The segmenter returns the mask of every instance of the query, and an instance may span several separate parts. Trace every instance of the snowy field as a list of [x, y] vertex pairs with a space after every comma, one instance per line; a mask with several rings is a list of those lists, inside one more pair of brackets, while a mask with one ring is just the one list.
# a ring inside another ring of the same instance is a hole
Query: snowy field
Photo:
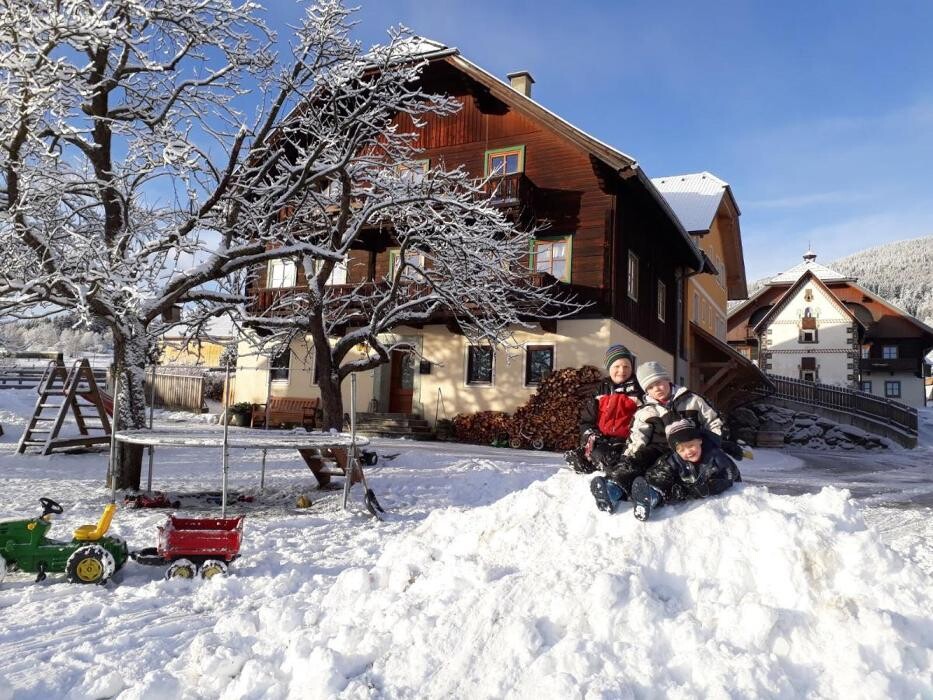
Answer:
[[[56, 575], [37, 585], [28, 574], [10, 574], [0, 586], [0, 698], [500, 698], [933, 698], [933, 510], [914, 494], [930, 492], [931, 448], [885, 455], [900, 465], [899, 488], [878, 477], [878, 454], [857, 455], [835, 470], [809, 466], [807, 454], [763, 450], [741, 465], [747, 482], [718, 499], [661, 509], [649, 523], [636, 522], [627, 505], [611, 516], [593, 508], [587, 478], [562, 469], [557, 455], [459, 445], [380, 441], [376, 449], [394, 457], [369, 470], [367, 476], [389, 514], [381, 524], [365, 515], [355, 488], [352, 512], [339, 510], [340, 491], [320, 492], [298, 456], [271, 453], [265, 491], [259, 492], [259, 453], [233, 451], [231, 488], [255, 499], [231, 507], [247, 515], [243, 555], [228, 578], [205, 581], [164, 581], [161, 569], [128, 563], [106, 587], [69, 585]], [[37, 515], [39, 496], [52, 497], [66, 507], [50, 533], [64, 539], [77, 524], [95, 522], [110, 494], [104, 487], [105, 454], [20, 458], [12, 450], [35, 394], [0, 390], [0, 520]], [[156, 452], [154, 488], [179, 493], [219, 490], [220, 455], [209, 450], [165, 449]], [[111, 528], [134, 548], [150, 546], [166, 511], [120, 509]], [[301, 493], [314, 501], [307, 510], [294, 507]], [[217, 514], [206, 506], [186, 513]]]

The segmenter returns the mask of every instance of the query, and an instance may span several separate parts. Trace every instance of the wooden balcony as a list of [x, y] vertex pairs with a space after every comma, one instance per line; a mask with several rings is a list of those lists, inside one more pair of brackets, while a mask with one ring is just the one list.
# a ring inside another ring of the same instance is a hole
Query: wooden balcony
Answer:
[[859, 369], [862, 371], [873, 371], [918, 372], [920, 368], [920, 362], [919, 358], [895, 358], [891, 359], [875, 358], [862, 358], [859, 362]]
[[535, 187], [523, 172], [497, 177], [492, 177], [484, 184], [484, 189], [491, 203], [497, 207], [518, 212], [524, 209], [533, 209]]

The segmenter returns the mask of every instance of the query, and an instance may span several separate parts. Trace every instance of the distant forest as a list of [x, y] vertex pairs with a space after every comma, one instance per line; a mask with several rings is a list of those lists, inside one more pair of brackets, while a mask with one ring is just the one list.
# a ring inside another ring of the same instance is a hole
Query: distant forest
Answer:
[[933, 325], [933, 235], [921, 238], [895, 242], [862, 251], [828, 264], [827, 266], [837, 271], [857, 278], [858, 284], [911, 314], [929, 325]]

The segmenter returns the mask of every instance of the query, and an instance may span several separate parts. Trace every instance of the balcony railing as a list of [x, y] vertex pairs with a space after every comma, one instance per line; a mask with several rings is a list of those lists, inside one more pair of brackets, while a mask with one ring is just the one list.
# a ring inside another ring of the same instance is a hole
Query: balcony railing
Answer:
[[852, 414], [857, 414], [883, 421], [892, 423], [916, 437], [918, 430], [918, 414], [916, 409], [901, 403], [863, 392], [839, 387], [785, 377], [769, 375], [775, 386], [775, 396], [791, 400], [838, 410]]
[[859, 368], [863, 371], [918, 371], [921, 361], [917, 358], [862, 358], [859, 362]]
[[508, 208], [532, 204], [534, 186], [524, 173], [515, 173], [498, 177], [491, 177], [484, 185], [485, 191], [493, 205]]

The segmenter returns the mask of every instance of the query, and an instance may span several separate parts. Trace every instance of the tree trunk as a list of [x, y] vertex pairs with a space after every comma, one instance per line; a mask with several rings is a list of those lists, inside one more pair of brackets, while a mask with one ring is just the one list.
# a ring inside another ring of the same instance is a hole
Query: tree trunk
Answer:
[[[122, 430], [146, 428], [146, 411], [144, 385], [144, 378], [146, 359], [146, 345], [145, 334], [141, 325], [133, 330], [132, 335], [128, 335], [123, 328], [113, 327], [114, 361], [113, 368], [114, 376], [119, 376], [119, 398], [115, 397], [119, 412], [114, 417], [114, 429]], [[117, 489], [140, 489], [143, 446], [118, 443], [116, 447], [115, 462], [112, 472], [112, 484], [107, 485]]]
[[329, 344], [323, 348], [316, 343], [315, 348], [315, 361], [318, 372], [318, 380], [321, 398], [323, 416], [321, 429], [326, 431], [332, 429], [344, 431], [344, 415], [341, 384], [338, 371], [333, 365]]

